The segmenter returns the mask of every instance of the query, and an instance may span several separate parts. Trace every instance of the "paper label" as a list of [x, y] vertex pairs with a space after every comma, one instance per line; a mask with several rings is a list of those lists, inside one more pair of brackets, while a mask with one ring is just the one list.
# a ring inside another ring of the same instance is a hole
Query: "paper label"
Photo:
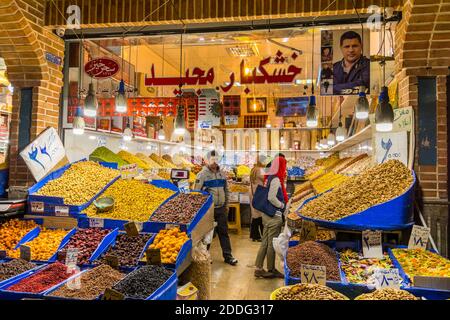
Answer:
[[76, 248], [68, 248], [66, 252], [65, 263], [68, 266], [76, 266], [77, 264], [78, 253], [78, 249]]
[[425, 250], [427, 246], [430, 233], [430, 228], [416, 225], [414, 225], [411, 234], [410, 239], [409, 237], [408, 249], [421, 249]]
[[231, 192], [229, 197], [229, 201], [232, 202], [239, 202], [239, 193], [235, 192]]
[[94, 218], [89, 218], [89, 227], [92, 228], [104, 228], [104, 219]]
[[138, 228], [137, 227], [135, 223], [131, 221], [132, 222], [129, 222], [124, 224], [124, 228], [127, 234], [127, 235], [132, 236], [138, 236], [139, 234]]
[[314, 241], [316, 240], [317, 228], [316, 224], [314, 222], [306, 220], [303, 219], [300, 234], [300, 242], [310, 241]]
[[249, 204], [250, 202], [250, 198], [248, 194], [241, 193], [239, 196], [240, 198], [240, 203], [243, 204]]
[[139, 172], [137, 164], [128, 164], [130, 165], [125, 165], [120, 167], [121, 178], [124, 179], [131, 179], [137, 176], [138, 176]]
[[301, 283], [305, 283], [316, 284], [326, 285], [326, 266], [304, 265], [302, 263], [301, 268]]
[[376, 289], [384, 288], [389, 287], [398, 289], [400, 288], [401, 280], [398, 269], [375, 269], [374, 271], [375, 285]]
[[142, 231], [144, 227], [144, 223], [142, 222], [138, 222], [136, 221], [134, 222], [137, 228], [138, 232], [142, 232]]
[[124, 300], [125, 298], [125, 296], [121, 293], [113, 289], [109, 288], [107, 288], [104, 293], [102, 297], [102, 300]]
[[160, 249], [149, 249], [151, 248], [147, 249], [146, 254], [147, 264], [150, 265], [160, 265], [161, 263], [161, 256]]
[[44, 211], [44, 203], [42, 202], [32, 202], [30, 203], [31, 207], [31, 211], [34, 213], [43, 213]]
[[179, 225], [175, 224], [166, 224], [165, 227], [165, 229], [172, 229], [179, 228]]
[[182, 180], [178, 182], [178, 188], [181, 194], [182, 193], [189, 194], [190, 192], [190, 185], [188, 180]]
[[65, 206], [55, 206], [55, 215], [58, 216], [65, 216], [65, 217], [69, 216], [69, 207]]
[[364, 258], [383, 258], [382, 244], [382, 240], [381, 238], [382, 234], [381, 231], [376, 231], [366, 230], [362, 232], [362, 234], [363, 254]]
[[30, 261], [31, 259], [31, 249], [30, 247], [25, 245], [21, 245], [20, 248], [20, 258], [26, 261]]

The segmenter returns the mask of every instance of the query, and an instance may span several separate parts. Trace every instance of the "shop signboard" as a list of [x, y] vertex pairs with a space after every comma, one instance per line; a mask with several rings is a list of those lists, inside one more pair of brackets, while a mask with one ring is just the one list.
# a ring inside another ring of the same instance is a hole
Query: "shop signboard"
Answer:
[[42, 133], [30, 144], [23, 149], [20, 153], [20, 155], [24, 160], [33, 177], [38, 181], [45, 177], [50, 172], [67, 163], [66, 152], [61, 140], [55, 128], [50, 127]]
[[427, 247], [428, 241], [430, 234], [430, 228], [416, 225], [414, 225], [409, 239], [408, 245], [408, 249], [421, 249], [425, 250]]
[[377, 132], [375, 135], [376, 161], [380, 164], [385, 162], [391, 160], [395, 159], [400, 161], [408, 167], [408, 140], [406, 131], [401, 131], [399, 132], [389, 132], [385, 133]]
[[376, 231], [366, 230], [362, 232], [362, 236], [363, 254], [364, 258], [383, 258], [382, 243], [382, 235], [381, 231]]
[[104, 79], [109, 78], [117, 74], [120, 68], [119, 64], [113, 59], [104, 57], [105, 58], [99, 58], [93, 59], [87, 62], [84, 67], [85, 73], [91, 77], [95, 79]]

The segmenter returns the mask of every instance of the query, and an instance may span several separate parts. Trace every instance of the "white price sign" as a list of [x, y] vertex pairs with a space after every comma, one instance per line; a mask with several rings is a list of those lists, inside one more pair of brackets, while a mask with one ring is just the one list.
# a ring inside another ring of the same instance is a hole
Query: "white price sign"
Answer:
[[401, 284], [401, 277], [400, 277], [398, 269], [375, 269], [374, 271], [375, 285], [376, 289], [384, 288], [389, 287], [399, 289]]
[[316, 284], [326, 285], [326, 267], [324, 266], [308, 265], [303, 265], [302, 263], [301, 268], [301, 283], [305, 283]]
[[186, 193], [186, 194], [190, 193], [190, 189], [189, 187], [190, 185], [188, 180], [182, 180], [178, 182], [178, 186], [180, 193]]
[[95, 218], [90, 218], [89, 221], [89, 227], [92, 228], [104, 228], [104, 221], [103, 219]]
[[77, 265], [78, 253], [78, 249], [76, 248], [68, 248], [66, 252], [65, 264], [68, 266], [73, 266]]
[[243, 204], [250, 204], [250, 198], [248, 194], [241, 193], [240, 196], [240, 203]]
[[138, 176], [139, 172], [137, 164], [128, 164], [130, 165], [125, 165], [120, 167], [121, 177], [123, 179], [131, 179], [137, 176]]
[[400, 161], [407, 166], [408, 164], [408, 146], [407, 131], [400, 131], [402, 132], [397, 132], [381, 133], [377, 132], [375, 136], [376, 150], [376, 161], [380, 164], [386, 162], [386, 161], [395, 159]]
[[55, 214], [56, 216], [67, 217], [69, 216], [69, 207], [65, 206], [55, 206]]
[[382, 240], [381, 238], [382, 234], [381, 231], [375, 231], [367, 230], [362, 232], [362, 238], [363, 252], [364, 258], [383, 258], [382, 244]]
[[44, 213], [44, 203], [42, 202], [31, 202], [31, 211], [34, 213]]
[[410, 239], [409, 237], [408, 249], [421, 249], [425, 250], [427, 246], [430, 233], [430, 228], [416, 225], [414, 225], [411, 234]]

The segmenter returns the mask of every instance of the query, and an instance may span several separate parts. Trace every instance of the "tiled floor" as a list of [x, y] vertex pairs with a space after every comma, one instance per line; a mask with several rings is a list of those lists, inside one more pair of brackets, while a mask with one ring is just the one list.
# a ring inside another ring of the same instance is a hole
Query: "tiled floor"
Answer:
[[[216, 300], [220, 299], [229, 300], [268, 300], [271, 292], [283, 285], [283, 279], [256, 279], [254, 276], [254, 265], [260, 242], [252, 242], [249, 238], [249, 230], [244, 228], [241, 237], [230, 231], [230, 236], [232, 243], [233, 254], [239, 261], [238, 266], [231, 266], [223, 262], [220, 244], [217, 237], [215, 237], [211, 246], [211, 254], [213, 259], [212, 272], [212, 288], [211, 299]], [[282, 272], [283, 270], [281, 261], [277, 258], [277, 268]]]

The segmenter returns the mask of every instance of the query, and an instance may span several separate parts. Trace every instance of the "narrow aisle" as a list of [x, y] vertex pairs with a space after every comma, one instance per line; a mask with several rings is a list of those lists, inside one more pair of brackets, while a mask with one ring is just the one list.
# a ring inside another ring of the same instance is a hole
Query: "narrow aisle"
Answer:
[[[212, 272], [212, 280], [211, 299], [216, 300], [268, 300], [272, 291], [283, 285], [283, 279], [256, 279], [254, 276], [254, 263], [260, 244], [259, 242], [252, 242], [249, 237], [249, 229], [244, 228], [240, 237], [235, 233], [230, 232], [230, 236], [232, 244], [233, 254], [239, 261], [238, 266], [231, 266], [223, 262], [220, 244], [217, 237], [215, 237], [211, 246], [211, 254], [213, 259]], [[283, 264], [277, 256], [277, 267], [280, 272], [283, 272]]]

